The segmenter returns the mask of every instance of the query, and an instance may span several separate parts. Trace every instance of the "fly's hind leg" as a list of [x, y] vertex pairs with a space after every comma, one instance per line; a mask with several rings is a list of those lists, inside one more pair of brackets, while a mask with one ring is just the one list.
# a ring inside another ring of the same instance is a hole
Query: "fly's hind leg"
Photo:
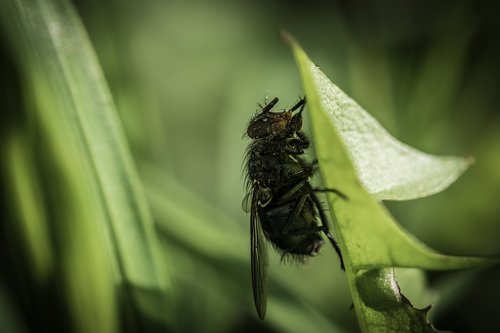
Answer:
[[293, 226], [294, 225], [294, 221], [298, 218], [301, 212], [305, 202], [307, 198], [307, 194], [300, 197], [292, 212], [288, 218], [286, 223], [282, 230], [282, 233], [286, 235], [287, 234], [288, 234], [290, 230]]
[[[331, 233], [330, 233], [328, 225], [328, 220], [326, 214], [325, 214], [318, 197], [317, 196], [314, 192], [314, 191], [310, 193], [310, 197], [312, 200], [318, 211], [322, 226], [322, 230], [329, 240], [337, 253], [339, 257], [341, 265], [341, 269], [345, 271], [345, 268], [343, 258], [339, 247], [336, 241]], [[335, 192], [339, 192], [337, 191], [335, 190]]]

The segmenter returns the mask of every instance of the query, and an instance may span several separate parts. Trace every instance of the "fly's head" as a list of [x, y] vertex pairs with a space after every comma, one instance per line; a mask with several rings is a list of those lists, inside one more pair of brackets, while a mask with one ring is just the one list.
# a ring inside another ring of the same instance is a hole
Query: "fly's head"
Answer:
[[[264, 106], [259, 114], [250, 121], [247, 130], [247, 134], [250, 138], [254, 139], [271, 138], [280, 137], [284, 138], [293, 136], [294, 133], [299, 131], [302, 127], [302, 117], [301, 112], [304, 104], [304, 100], [302, 100], [295, 106], [291, 110], [279, 112], [271, 112], [272, 109], [278, 101], [278, 98], [274, 98], [273, 100]], [[299, 112], [295, 114], [292, 113], [299, 107], [301, 108]]]

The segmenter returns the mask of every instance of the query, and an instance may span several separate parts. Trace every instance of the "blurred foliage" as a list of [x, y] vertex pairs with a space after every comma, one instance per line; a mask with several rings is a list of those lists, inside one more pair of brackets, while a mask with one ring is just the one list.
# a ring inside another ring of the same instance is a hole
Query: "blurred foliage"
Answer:
[[[456, 184], [443, 193], [415, 201], [392, 203], [388, 205], [398, 221], [425, 243], [442, 252], [452, 254], [488, 255], [500, 253], [500, 122], [497, 92], [500, 82], [500, 23], [494, 3], [483, 1], [344, 1], [307, 3], [283, 1], [246, 3], [226, 1], [73, 1], [89, 37], [111, 92], [144, 188], [159, 240], [161, 266], [165, 266], [171, 291], [172, 311], [154, 289], [123, 282], [118, 289], [108, 256], [107, 229], [100, 227], [89, 191], [78, 162], [86, 155], [66, 137], [61, 118], [39, 118], [40, 102], [49, 110], [55, 101], [41, 88], [33, 100], [33, 87], [26, 78], [33, 66], [18, 53], [22, 40], [8, 40], [8, 29], [18, 29], [18, 20], [1, 15], [0, 54], [1, 113], [0, 132], [2, 222], [1, 226], [0, 325], [1, 332], [115, 330], [246, 332], [261, 331], [291, 332], [318, 331], [350, 332], [358, 330], [344, 274], [339, 271], [334, 251], [327, 248], [307, 266], [280, 264], [277, 255], [271, 258], [270, 302], [266, 322], [259, 322], [253, 310], [250, 280], [248, 218], [240, 208], [243, 196], [242, 157], [247, 141], [240, 139], [249, 118], [266, 94], [280, 97], [283, 107], [294, 102], [302, 92], [291, 52], [277, 39], [278, 28], [285, 27], [296, 36], [325, 73], [372, 114], [398, 139], [431, 154], [473, 155], [477, 161]], [[470, 272], [428, 273], [426, 279], [436, 303], [430, 313], [436, 327], [463, 332], [500, 330], [498, 267]], [[94, 318], [91, 303], [106, 309]]]

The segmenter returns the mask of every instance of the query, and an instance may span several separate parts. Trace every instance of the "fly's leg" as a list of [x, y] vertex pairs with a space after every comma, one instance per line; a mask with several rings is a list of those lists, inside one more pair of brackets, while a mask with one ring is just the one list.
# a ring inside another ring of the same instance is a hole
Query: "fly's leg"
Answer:
[[299, 131], [295, 132], [296, 137], [287, 140], [287, 147], [285, 147], [285, 151], [287, 154], [294, 155], [299, 155], [297, 156], [303, 155], [305, 150], [309, 148], [310, 144], [309, 140], [305, 134]]
[[[306, 194], [309, 193], [309, 189], [305, 188], [305, 184], [307, 183], [307, 179], [303, 179], [299, 181], [294, 185], [294, 186], [281, 196], [278, 198], [276, 198], [276, 203], [279, 204], [286, 202], [295, 195], [299, 191], [303, 191], [305, 195]], [[304, 189], [306, 190], [304, 192], [303, 188]]]
[[348, 200], [347, 196], [338, 190], [337, 189], [329, 188], [314, 188], [313, 187], [312, 192], [317, 193], [334, 193], [338, 195], [340, 197], [345, 200]]
[[319, 232], [323, 232], [325, 231], [325, 227], [323, 226], [315, 226], [317, 227], [312, 227], [297, 229], [288, 232], [288, 235], [304, 235], [311, 234]]
[[286, 223], [282, 229], [282, 233], [286, 235], [290, 230], [293, 226], [293, 222], [298, 218], [308, 197], [311, 192], [310, 186], [306, 179], [303, 179], [296, 184], [284, 194], [275, 201], [279, 204], [287, 202], [290, 199], [295, 196], [298, 196], [298, 200], [292, 212], [289, 216]]
[[292, 212], [288, 218], [287, 221], [282, 230], [282, 234], [286, 235], [287, 234], [289, 233], [290, 229], [293, 225], [293, 221], [295, 221], [299, 216], [301, 212], [305, 202], [307, 198], [307, 194], [301, 196], [298, 201]]
[[[341, 269], [345, 271], [345, 268], [343, 258], [339, 247], [336, 241], [331, 233], [330, 233], [328, 225], [328, 220], [325, 214], [318, 197], [317, 196], [314, 192], [310, 192], [310, 196], [316, 207], [319, 213], [320, 218], [322, 226], [322, 230], [329, 240], [337, 253], [340, 259], [341, 265]], [[334, 190], [337, 192], [339, 191]]]
[[317, 208], [320, 213], [320, 217], [323, 224], [327, 226], [323, 221], [327, 221], [326, 217], [320, 205], [319, 200], [315, 194], [315, 192], [324, 193], [330, 192], [335, 193], [343, 199], [347, 199], [347, 197], [341, 192], [335, 189], [326, 189], [312, 188], [306, 180], [301, 180], [287, 192], [283, 195], [279, 197], [276, 202], [279, 204], [287, 202], [293, 196], [297, 195], [297, 192], [302, 192], [296, 206], [294, 208], [288, 219], [286, 224], [282, 230], [283, 234], [287, 234], [292, 226], [294, 221], [299, 216], [308, 195], [310, 194], [313, 201]]
[[292, 111], [292, 112], [300, 108], [299, 112], [300, 114], [303, 110], [305, 106], [306, 102], [305, 97], [303, 98], [301, 98], [298, 103], [291, 108], [290, 111]]

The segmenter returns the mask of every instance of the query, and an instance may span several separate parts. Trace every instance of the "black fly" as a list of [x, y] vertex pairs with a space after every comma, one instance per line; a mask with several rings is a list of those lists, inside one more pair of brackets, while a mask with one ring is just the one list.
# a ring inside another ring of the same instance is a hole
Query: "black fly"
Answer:
[[318, 189], [311, 186], [310, 179], [317, 169], [317, 162], [307, 162], [302, 156], [311, 144], [302, 130], [302, 112], [305, 106], [305, 97], [288, 111], [276, 112], [271, 111], [279, 99], [275, 98], [261, 108], [260, 112], [251, 119], [246, 132], [252, 140], [246, 152], [247, 184], [247, 194], [243, 202], [243, 207], [246, 212], [250, 211], [251, 257], [252, 284], [255, 304], [259, 317], [264, 319], [266, 311], [266, 292], [267, 250], [263, 237], [265, 237], [284, 258], [289, 257], [301, 261], [316, 255], [324, 242], [320, 233], [325, 234], [340, 257], [342, 269], [343, 263], [340, 250], [328, 228], [328, 222], [317, 195], [318, 192], [333, 192], [345, 199], [345, 195], [334, 189]]

